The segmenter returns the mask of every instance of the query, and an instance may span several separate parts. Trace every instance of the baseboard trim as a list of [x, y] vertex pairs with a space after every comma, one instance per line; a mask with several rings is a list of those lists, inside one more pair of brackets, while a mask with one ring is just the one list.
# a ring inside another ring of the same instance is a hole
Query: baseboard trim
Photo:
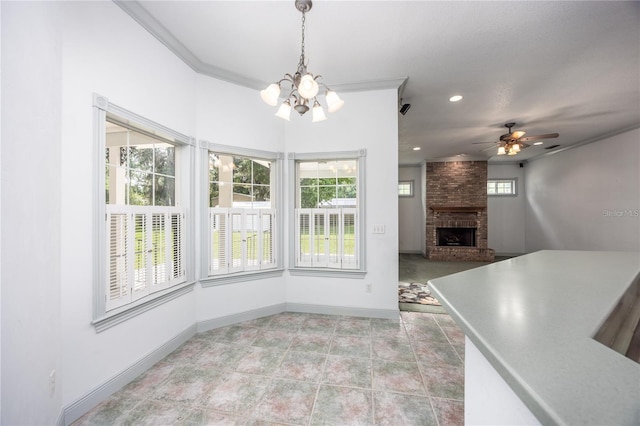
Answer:
[[389, 319], [397, 319], [399, 315], [399, 309], [376, 309], [341, 306], [313, 305], [312, 304], [286, 303], [286, 311], [291, 312], [314, 313], [318, 314], [337, 315], [363, 317]]
[[61, 409], [55, 423], [56, 426], [65, 426], [64, 419], [64, 409]]
[[177, 335], [121, 372], [117, 374], [85, 395], [74, 402], [64, 407], [63, 414], [62, 424], [69, 425], [78, 419], [100, 403], [125, 386], [172, 352], [189, 339], [196, 334], [197, 326], [194, 324]]
[[247, 321], [259, 318], [284, 312], [286, 308], [286, 304], [282, 303], [247, 311], [216, 318], [201, 321], [197, 323], [197, 331], [198, 333]]

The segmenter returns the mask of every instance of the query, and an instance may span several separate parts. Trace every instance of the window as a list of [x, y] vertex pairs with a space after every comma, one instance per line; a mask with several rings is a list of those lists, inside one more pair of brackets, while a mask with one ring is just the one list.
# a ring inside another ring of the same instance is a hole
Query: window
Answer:
[[273, 174], [275, 169], [271, 160], [216, 153], [208, 151], [209, 198], [209, 268], [208, 275], [216, 275], [276, 268], [276, 212], [271, 203]]
[[399, 197], [413, 197], [414, 195], [413, 190], [413, 186], [414, 182], [412, 181], [399, 181], [398, 186], [398, 193]]
[[314, 154], [291, 154], [292, 162], [291, 166], [295, 173], [293, 188], [295, 195], [293, 214], [295, 225], [295, 234], [291, 243], [293, 268], [321, 270], [364, 271], [362, 247], [364, 247], [361, 214], [361, 207], [363, 203], [364, 151], [353, 153], [328, 153], [319, 158]]
[[489, 179], [487, 182], [487, 194], [493, 196], [517, 196], [517, 179], [513, 178], [509, 179]]
[[189, 180], [182, 171], [187, 170], [192, 151], [189, 138], [109, 103], [104, 97], [95, 96], [94, 113], [96, 125], [96, 144], [100, 153], [98, 167], [103, 173], [97, 178], [98, 191], [97, 220], [98, 237], [95, 316], [94, 324], [99, 331], [117, 323], [124, 318], [151, 308], [157, 304], [182, 294], [178, 291], [188, 285], [187, 236], [188, 226], [188, 188]]

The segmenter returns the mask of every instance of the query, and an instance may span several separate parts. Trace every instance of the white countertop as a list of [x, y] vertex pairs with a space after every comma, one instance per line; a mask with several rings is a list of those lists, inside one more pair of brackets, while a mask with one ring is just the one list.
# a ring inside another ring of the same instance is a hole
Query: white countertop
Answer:
[[540, 251], [429, 281], [429, 287], [465, 333], [542, 424], [597, 425], [640, 424], [640, 365], [598, 342], [592, 338], [630, 284], [640, 273], [640, 252]]

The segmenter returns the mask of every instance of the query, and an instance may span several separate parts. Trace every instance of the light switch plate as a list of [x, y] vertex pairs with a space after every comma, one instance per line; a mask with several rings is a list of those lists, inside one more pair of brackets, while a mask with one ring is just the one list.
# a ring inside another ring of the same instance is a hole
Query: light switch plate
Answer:
[[385, 232], [385, 225], [373, 225], [373, 234], [384, 234]]

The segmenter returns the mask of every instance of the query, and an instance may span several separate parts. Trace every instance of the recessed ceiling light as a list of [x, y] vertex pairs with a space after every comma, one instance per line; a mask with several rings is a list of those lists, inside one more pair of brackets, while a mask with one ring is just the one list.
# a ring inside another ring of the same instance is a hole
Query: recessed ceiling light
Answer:
[[450, 102], [457, 102], [464, 98], [460, 95], [455, 95], [450, 98], [449, 99]]
[[545, 142], [541, 141], [536, 141], [538, 142], [534, 142], [533, 145], [541, 145]]
[[414, 151], [418, 151], [422, 149], [419, 147], [414, 147], [413, 149]]

